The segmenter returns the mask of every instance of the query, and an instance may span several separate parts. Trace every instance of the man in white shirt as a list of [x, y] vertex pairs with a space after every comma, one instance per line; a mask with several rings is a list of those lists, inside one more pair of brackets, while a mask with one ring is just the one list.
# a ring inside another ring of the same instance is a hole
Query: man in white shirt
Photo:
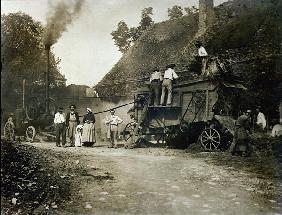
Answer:
[[109, 127], [110, 136], [109, 134], [110, 140], [110, 144], [109, 148], [117, 148], [117, 141], [118, 129], [118, 125], [122, 123], [123, 121], [123, 120], [119, 118], [119, 117], [115, 115], [115, 110], [111, 110], [110, 112], [111, 114], [110, 119], [106, 119], [106, 123]]
[[54, 121], [56, 133], [56, 146], [61, 147], [60, 142], [60, 137], [62, 137], [62, 146], [65, 146], [66, 142], [66, 126], [65, 122], [66, 122], [65, 114], [63, 113], [63, 109], [61, 106], [58, 111], [55, 115]]
[[257, 120], [256, 123], [259, 130], [259, 131], [263, 131], [261, 132], [265, 131], [266, 127], [266, 122], [265, 115], [261, 112], [261, 108], [259, 107], [258, 106], [256, 110], [258, 114], [257, 116]]
[[198, 42], [195, 43], [195, 45], [198, 49], [198, 57], [201, 59], [202, 63], [201, 61], [202, 65], [201, 72], [203, 74], [205, 74], [206, 67], [207, 63], [207, 58], [208, 54], [206, 50], [202, 45], [202, 43], [198, 41]]
[[152, 73], [150, 79], [150, 89], [151, 93], [150, 98], [150, 105], [153, 105], [158, 106], [160, 103], [160, 86], [162, 79], [163, 81], [162, 75], [158, 68], [155, 68]]
[[166, 70], [164, 74], [164, 79], [162, 85], [161, 103], [161, 105], [165, 105], [165, 97], [166, 89], [168, 92], [166, 105], [171, 105], [172, 101], [172, 82], [173, 80], [178, 78], [178, 76], [174, 70], [175, 64], [171, 64], [166, 66]]

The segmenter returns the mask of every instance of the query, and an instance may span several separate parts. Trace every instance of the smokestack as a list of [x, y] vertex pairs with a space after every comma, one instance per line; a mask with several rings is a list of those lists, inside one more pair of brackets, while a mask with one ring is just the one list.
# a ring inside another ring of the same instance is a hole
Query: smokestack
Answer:
[[50, 46], [54, 44], [55, 44], [65, 31], [67, 31], [68, 26], [72, 24], [73, 20], [77, 19], [79, 16], [81, 12], [82, 6], [84, 2], [84, 0], [76, 0], [72, 1], [68, 0], [58, 0], [56, 4], [57, 5], [49, 5], [49, 9], [47, 17], [47, 24], [45, 28], [44, 37], [44, 44], [49, 44]]
[[212, 24], [214, 16], [214, 4], [213, 0], [199, 0], [199, 27], [198, 34], [202, 35], [206, 31], [209, 26], [210, 25]]
[[50, 74], [50, 47], [57, 42], [60, 37], [62, 36], [63, 32], [67, 31], [67, 27], [72, 23], [74, 19], [78, 18], [81, 11], [82, 6], [85, 0], [76, 0], [72, 1], [66, 0], [58, 0], [56, 5], [50, 5], [50, 6], [47, 18], [47, 24], [45, 28], [44, 36], [43, 41], [45, 45], [46, 57], [46, 75], [45, 79], [46, 83], [45, 84], [46, 88], [45, 107], [45, 111], [47, 114], [50, 112], [49, 105], [49, 96]]
[[50, 46], [49, 44], [45, 44], [46, 58], [46, 70], [45, 85], [46, 89], [45, 90], [45, 111], [48, 115], [50, 113], [49, 104], [49, 93], [50, 77]]

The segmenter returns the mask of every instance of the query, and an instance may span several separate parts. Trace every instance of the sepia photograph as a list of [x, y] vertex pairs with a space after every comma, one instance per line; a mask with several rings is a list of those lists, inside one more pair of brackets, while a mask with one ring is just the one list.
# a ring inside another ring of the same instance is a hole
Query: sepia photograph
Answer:
[[1, 214], [6, 215], [214, 215], [282, 215], [282, 0], [27, 0], [1, 0]]

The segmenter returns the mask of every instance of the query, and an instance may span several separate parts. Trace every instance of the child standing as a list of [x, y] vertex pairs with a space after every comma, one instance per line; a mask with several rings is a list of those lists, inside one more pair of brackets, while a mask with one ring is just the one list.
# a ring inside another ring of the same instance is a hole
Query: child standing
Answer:
[[82, 133], [83, 125], [79, 125], [76, 127], [75, 140], [75, 147], [81, 147], [82, 145]]

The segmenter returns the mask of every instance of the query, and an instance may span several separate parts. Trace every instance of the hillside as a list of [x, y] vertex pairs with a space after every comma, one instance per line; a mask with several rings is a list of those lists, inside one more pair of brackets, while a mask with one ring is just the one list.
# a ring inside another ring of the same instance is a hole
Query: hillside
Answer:
[[281, 1], [272, 1], [265, 4], [259, 4], [250, 8], [238, 3], [241, 0], [225, 3], [215, 8], [215, 17], [214, 24], [209, 28], [205, 34], [201, 36], [197, 35], [198, 26], [197, 22], [198, 18], [198, 13], [191, 16], [185, 16], [176, 20], [170, 20], [156, 24], [143, 35], [129, 50], [102, 80], [96, 87], [99, 94], [105, 96], [120, 95], [133, 96], [133, 92], [137, 86], [144, 83], [145, 78], [149, 76], [151, 69], [157, 66], [163, 69], [169, 63], [173, 63], [177, 64], [176, 71], [190, 78], [195, 77], [195, 73], [197, 69], [195, 59], [196, 49], [193, 43], [197, 40], [202, 40], [210, 56], [217, 57], [224, 63], [232, 75], [243, 81], [245, 86], [249, 89], [242, 101], [246, 99], [246, 105], [254, 105], [254, 103], [259, 103], [270, 102], [272, 106], [277, 104], [279, 99], [277, 89], [278, 84], [282, 81], [281, 60], [281, 49], [280, 44], [282, 40], [281, 30], [282, 22], [281, 13], [282, 5]]
[[197, 15], [189, 17], [183, 17], [177, 20], [172, 20], [156, 24], [137, 40], [135, 44], [130, 48], [128, 52], [124, 54], [120, 60], [96, 87], [96, 88], [100, 95], [106, 96], [113, 95], [129, 95], [135, 87], [135, 83], [134, 79], [141, 79], [148, 76], [154, 67], [158, 67], [163, 68], [169, 62], [174, 62], [178, 61], [178, 54], [194, 37], [197, 31]]

